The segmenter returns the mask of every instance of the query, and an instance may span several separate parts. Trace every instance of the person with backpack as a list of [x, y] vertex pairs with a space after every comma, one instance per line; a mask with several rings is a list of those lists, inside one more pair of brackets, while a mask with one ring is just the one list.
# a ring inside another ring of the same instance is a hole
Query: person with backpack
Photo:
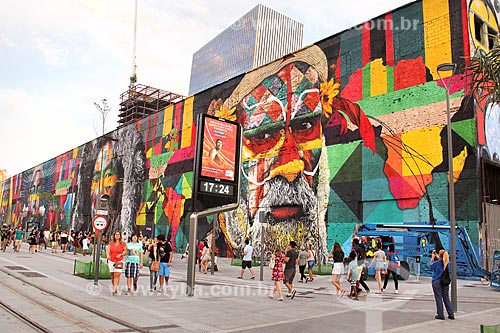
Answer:
[[449, 287], [450, 281], [448, 269], [449, 257], [448, 253], [444, 250], [440, 250], [438, 254], [435, 250], [432, 253], [432, 258], [430, 262], [430, 267], [432, 271], [432, 287], [436, 304], [437, 312], [435, 319], [441, 320], [445, 320], [444, 314], [443, 301], [448, 314], [448, 319], [455, 320], [453, 307], [449, 297]]
[[[359, 238], [353, 238], [352, 243], [352, 248], [351, 252], [355, 252], [358, 266], [361, 266], [361, 273], [359, 277], [359, 285], [362, 286], [366, 294], [370, 294], [370, 289], [366, 283], [365, 281], [367, 277], [366, 254], [366, 252], [364, 248], [360, 245], [360, 241]], [[358, 295], [361, 290], [362, 289], [358, 289]]]
[[388, 253], [386, 257], [387, 259], [385, 274], [384, 284], [382, 289], [382, 293], [386, 290], [389, 279], [389, 275], [391, 274], [393, 278], [395, 289], [395, 294], [398, 294], [398, 284], [397, 269], [400, 265], [400, 261], [399, 258], [395, 252], [394, 248], [394, 244], [389, 244], [388, 249]]

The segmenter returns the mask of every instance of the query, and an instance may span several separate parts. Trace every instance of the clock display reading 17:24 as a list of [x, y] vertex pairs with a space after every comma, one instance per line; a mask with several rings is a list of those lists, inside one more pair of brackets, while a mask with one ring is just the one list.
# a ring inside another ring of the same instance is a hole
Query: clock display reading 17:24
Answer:
[[200, 183], [200, 191], [203, 192], [221, 195], [233, 196], [234, 194], [234, 186], [229, 184], [219, 183], [201, 180]]

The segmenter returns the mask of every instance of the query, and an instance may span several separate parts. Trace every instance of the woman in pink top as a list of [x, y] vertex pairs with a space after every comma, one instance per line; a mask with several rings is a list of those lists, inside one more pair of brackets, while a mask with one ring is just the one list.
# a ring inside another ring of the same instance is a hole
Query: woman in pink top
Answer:
[[106, 255], [107, 253], [109, 271], [110, 271], [113, 288], [113, 295], [116, 295], [118, 287], [120, 276], [122, 272], [124, 263], [124, 256], [127, 254], [126, 243], [122, 241], [122, 237], [120, 231], [118, 230], [113, 233], [112, 240], [108, 245], [106, 249]]

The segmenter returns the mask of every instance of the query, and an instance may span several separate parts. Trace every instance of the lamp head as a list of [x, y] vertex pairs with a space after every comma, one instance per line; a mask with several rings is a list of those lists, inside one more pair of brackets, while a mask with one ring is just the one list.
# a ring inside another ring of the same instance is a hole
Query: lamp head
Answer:
[[438, 64], [437, 68], [436, 68], [438, 72], [443, 71], [455, 71], [457, 64], [455, 63], [444, 63], [439, 65]]

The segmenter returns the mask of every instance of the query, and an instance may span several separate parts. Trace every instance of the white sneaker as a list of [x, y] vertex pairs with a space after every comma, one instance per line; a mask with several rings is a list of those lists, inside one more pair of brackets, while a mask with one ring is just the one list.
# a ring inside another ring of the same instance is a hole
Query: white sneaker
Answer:
[[398, 290], [395, 290], [394, 294], [395, 292], [395, 294], [399, 294]]

